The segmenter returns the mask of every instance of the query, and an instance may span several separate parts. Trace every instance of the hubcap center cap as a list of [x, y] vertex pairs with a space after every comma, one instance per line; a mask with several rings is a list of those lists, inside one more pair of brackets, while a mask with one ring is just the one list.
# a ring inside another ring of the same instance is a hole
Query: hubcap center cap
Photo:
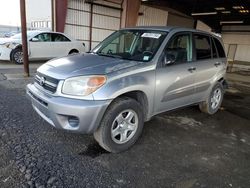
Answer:
[[119, 127], [122, 129], [126, 129], [127, 127], [127, 123], [124, 121], [120, 123]]

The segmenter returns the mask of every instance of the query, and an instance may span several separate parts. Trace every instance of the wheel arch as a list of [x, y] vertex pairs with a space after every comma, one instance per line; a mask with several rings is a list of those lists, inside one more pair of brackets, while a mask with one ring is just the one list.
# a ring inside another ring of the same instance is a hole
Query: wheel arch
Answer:
[[135, 91], [131, 91], [121, 94], [114, 99], [112, 101], [110, 104], [111, 105], [113, 101], [117, 99], [118, 98], [126, 97], [131, 98], [135, 100], [142, 106], [144, 118], [144, 121], [147, 121], [148, 119], [149, 108], [149, 104], [147, 96], [143, 91], [137, 90], [133, 90]]
[[16, 49], [22, 49], [22, 45], [20, 44], [19, 43], [16, 47], [11, 50], [10, 55], [10, 61], [13, 61], [13, 51]]
[[75, 49], [71, 49], [68, 54], [77, 53], [79, 53], [79, 50], [78, 50], [74, 48]]
[[222, 84], [223, 88], [224, 89], [228, 89], [228, 84], [224, 77], [222, 77], [217, 81]]

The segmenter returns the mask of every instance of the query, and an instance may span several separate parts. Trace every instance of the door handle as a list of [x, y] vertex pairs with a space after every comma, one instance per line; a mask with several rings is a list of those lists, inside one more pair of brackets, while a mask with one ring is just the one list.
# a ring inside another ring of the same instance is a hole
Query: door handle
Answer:
[[187, 71], [192, 72], [196, 70], [196, 67], [191, 67], [187, 69], [189, 70]]
[[221, 65], [221, 63], [219, 62], [217, 62], [214, 64], [216, 67]]

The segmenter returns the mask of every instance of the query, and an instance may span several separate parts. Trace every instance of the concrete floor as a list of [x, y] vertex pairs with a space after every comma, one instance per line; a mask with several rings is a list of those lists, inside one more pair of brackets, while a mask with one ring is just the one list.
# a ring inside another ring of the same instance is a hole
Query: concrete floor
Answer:
[[[201, 113], [197, 107], [190, 107], [156, 116], [151, 121], [146, 123], [141, 139], [129, 150], [120, 154], [111, 154], [106, 152], [96, 144], [92, 136], [74, 134], [56, 130], [44, 121], [35, 113], [25, 95], [25, 85], [33, 79], [16, 78], [8, 80], [0, 78], [0, 187], [100, 187], [168, 187], [185, 188], [206, 187], [211, 188], [220, 187], [250, 187], [250, 92], [235, 82], [234, 87], [229, 89], [226, 94], [220, 111], [212, 116]], [[10, 72], [0, 68], [3, 77]]]

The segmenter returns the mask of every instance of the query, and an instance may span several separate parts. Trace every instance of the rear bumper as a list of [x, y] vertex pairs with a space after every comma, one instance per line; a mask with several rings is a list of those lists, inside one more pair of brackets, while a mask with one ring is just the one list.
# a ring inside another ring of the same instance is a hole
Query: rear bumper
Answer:
[[39, 90], [32, 84], [28, 84], [26, 90], [27, 95], [30, 99], [33, 107], [38, 114], [45, 120], [50, 124], [56, 128], [59, 129], [67, 130], [79, 133], [89, 134], [95, 132], [99, 125], [104, 114], [104, 113], [111, 101], [107, 100], [103, 101], [89, 101], [83, 100], [73, 99], [62, 97], [56, 97], [47, 95]]

